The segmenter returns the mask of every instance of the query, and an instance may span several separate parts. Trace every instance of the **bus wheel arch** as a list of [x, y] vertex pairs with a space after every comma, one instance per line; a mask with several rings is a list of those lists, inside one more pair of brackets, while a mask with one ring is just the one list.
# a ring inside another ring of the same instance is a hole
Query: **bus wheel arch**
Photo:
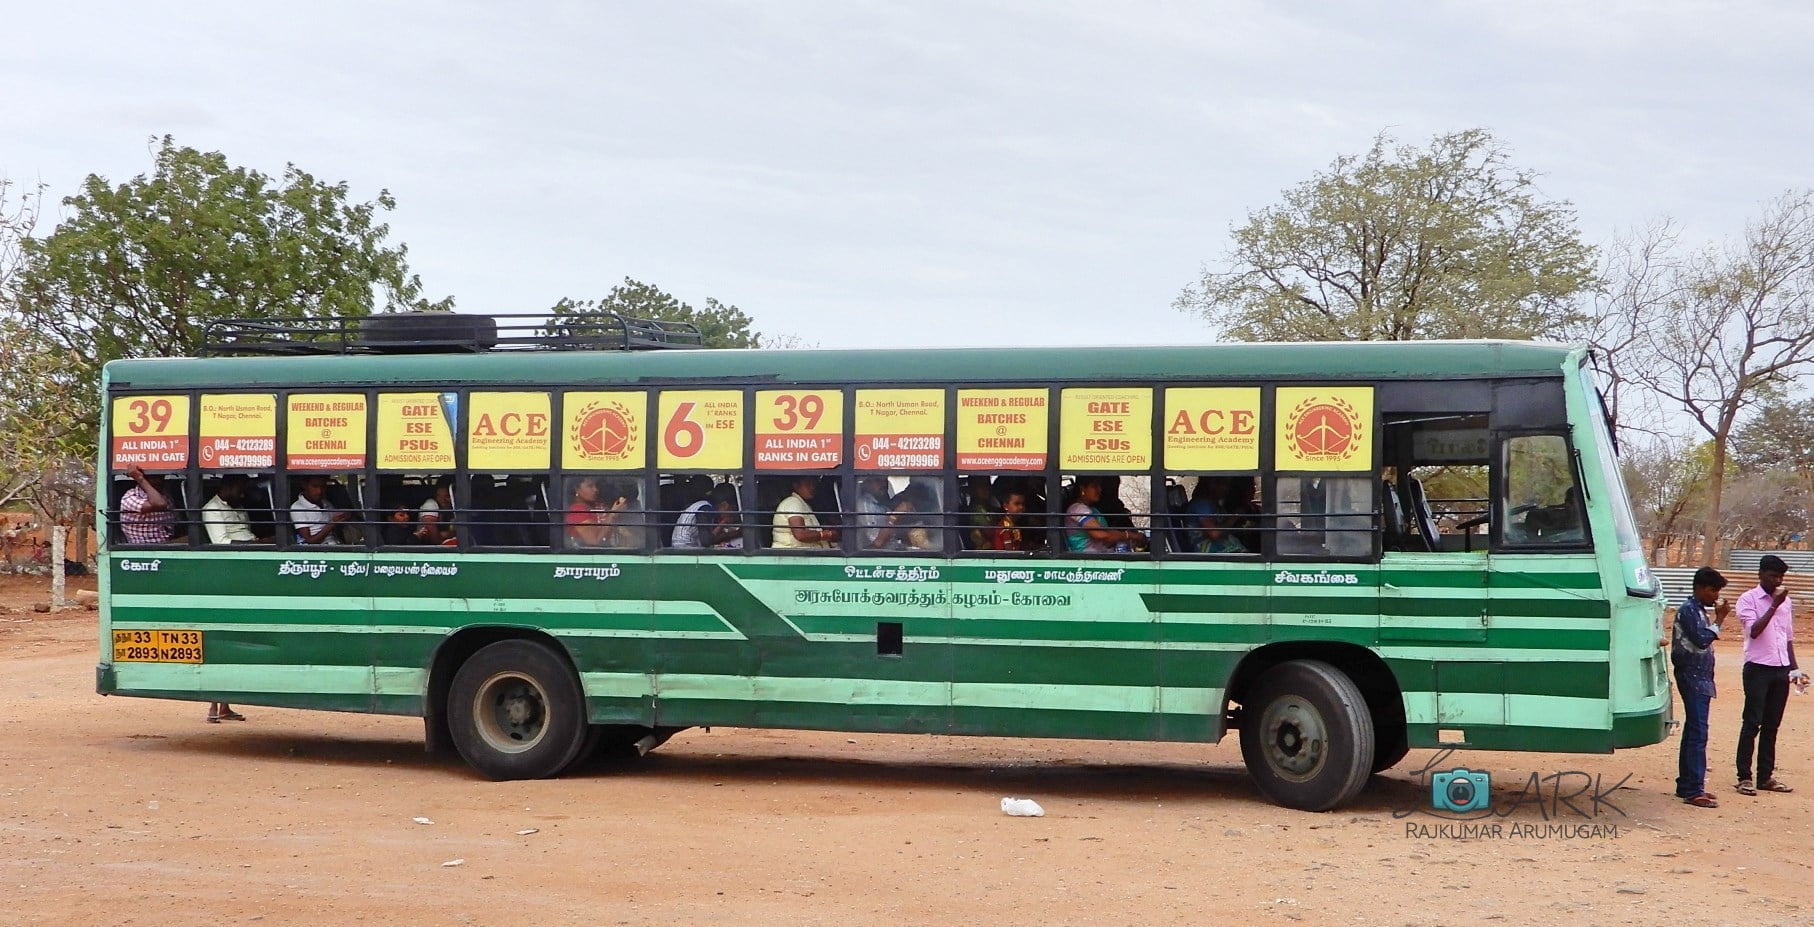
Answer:
[[[431, 663], [423, 714], [429, 750], [457, 752], [482, 773], [493, 779], [542, 778], [560, 773], [584, 747], [590, 727], [584, 691], [569, 652], [552, 636], [536, 630], [506, 627], [467, 628], [441, 642]], [[516, 733], [533, 729], [537, 741], [547, 736], [549, 743], [530, 749], [504, 744], [512, 724], [527, 724]], [[481, 694], [497, 703], [496, 711], [488, 715], [474, 709], [473, 700]], [[514, 705], [515, 719], [502, 706], [505, 701]]]
[[1311, 810], [1328, 810], [1354, 797], [1369, 775], [1402, 760], [1406, 742], [1402, 693], [1389, 667], [1373, 652], [1357, 645], [1319, 642], [1296, 642], [1271, 645], [1251, 653], [1235, 671], [1227, 688], [1227, 700], [1242, 707], [1229, 715], [1239, 729], [1244, 759], [1262, 792], [1279, 804]]

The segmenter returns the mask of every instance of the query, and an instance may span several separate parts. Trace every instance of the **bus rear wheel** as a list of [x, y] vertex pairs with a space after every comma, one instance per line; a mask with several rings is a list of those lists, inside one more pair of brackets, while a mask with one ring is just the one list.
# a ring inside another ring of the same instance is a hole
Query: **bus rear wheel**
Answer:
[[1260, 791], [1278, 805], [1309, 811], [1324, 811], [1340, 806], [1358, 794], [1372, 772], [1375, 746], [1372, 718], [1363, 695], [1351, 678], [1327, 662], [1295, 659], [1267, 670], [1242, 703], [1243, 717], [1240, 738], [1244, 762]]
[[480, 773], [494, 780], [550, 778], [566, 768], [584, 747], [589, 730], [583, 693], [576, 676], [563, 658], [544, 645], [527, 640], [507, 640], [487, 645], [467, 660], [454, 676], [448, 697], [447, 716], [454, 743], [461, 756]]

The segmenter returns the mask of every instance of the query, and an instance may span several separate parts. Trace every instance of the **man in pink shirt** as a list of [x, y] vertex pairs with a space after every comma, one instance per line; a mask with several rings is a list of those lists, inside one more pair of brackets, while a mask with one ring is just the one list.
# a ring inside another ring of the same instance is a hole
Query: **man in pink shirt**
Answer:
[[[1801, 676], [1793, 649], [1792, 603], [1782, 582], [1788, 566], [1779, 556], [1764, 555], [1759, 564], [1759, 585], [1739, 598], [1736, 611], [1743, 627], [1743, 673], [1744, 705], [1737, 753], [1738, 793], [1754, 796], [1760, 790], [1789, 793], [1792, 789], [1774, 777], [1776, 737], [1789, 694], [1791, 675]], [[1752, 779], [1753, 748], [1755, 744], [1757, 780]]]

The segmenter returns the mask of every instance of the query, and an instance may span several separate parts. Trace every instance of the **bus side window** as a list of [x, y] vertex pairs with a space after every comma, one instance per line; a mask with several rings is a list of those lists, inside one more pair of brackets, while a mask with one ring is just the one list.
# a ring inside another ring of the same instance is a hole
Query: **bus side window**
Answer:
[[457, 545], [461, 514], [455, 509], [452, 477], [430, 474], [401, 476], [381, 475], [374, 505], [380, 524], [380, 541], [387, 546], [436, 546], [453, 547]]
[[269, 473], [227, 473], [217, 478], [209, 477], [203, 480], [203, 496], [206, 500], [199, 511], [204, 542], [213, 544], [272, 543], [277, 529], [276, 514], [272, 503], [274, 476]]
[[549, 505], [547, 474], [475, 474], [470, 479], [470, 507], [465, 520], [468, 530], [468, 543], [475, 546], [494, 547], [547, 547], [549, 542], [547, 530]]
[[715, 474], [660, 474], [658, 494], [660, 509], [655, 520], [659, 526], [655, 547], [672, 551], [735, 550], [743, 548], [745, 522], [740, 473]]
[[942, 480], [937, 477], [866, 472], [858, 476], [852, 523], [854, 548], [860, 552], [943, 551], [942, 527], [949, 522]]
[[1373, 475], [1356, 476], [1280, 476], [1275, 481], [1279, 522], [1278, 551], [1281, 555], [1355, 559], [1369, 557], [1373, 549], [1374, 499], [1378, 484]]
[[757, 477], [757, 534], [763, 547], [788, 550], [840, 549], [842, 519], [837, 479], [816, 474]]
[[148, 505], [148, 497], [131, 478], [116, 475], [110, 486], [110, 497], [113, 503], [109, 516], [111, 532], [115, 544], [126, 545], [182, 543], [187, 540], [189, 527], [195, 520], [194, 507], [187, 504], [183, 474], [146, 474], [146, 479], [163, 498], [166, 506], [163, 511], [153, 511]]
[[1501, 502], [1505, 514], [1504, 539], [1507, 544], [1520, 546], [1571, 547], [1586, 544], [1586, 517], [1572, 459], [1566, 439], [1559, 435], [1514, 435], [1505, 441], [1505, 497]]
[[608, 549], [640, 552], [645, 549], [650, 530], [650, 512], [643, 502], [643, 478], [599, 474], [569, 477], [558, 521], [562, 536], [562, 546], [568, 549]]
[[299, 545], [358, 545], [364, 543], [363, 506], [360, 493], [362, 477], [351, 473], [332, 474], [290, 474], [288, 481], [288, 491], [280, 500], [280, 508], [287, 507], [286, 518], [289, 526], [290, 542]]
[[[1149, 551], [1150, 540], [1146, 530], [1153, 521], [1146, 510], [1150, 499], [1150, 477], [1143, 474], [1119, 475], [1082, 474], [1066, 476], [1059, 511], [1055, 513], [1061, 524], [1058, 536], [1062, 549], [1073, 554], [1092, 555]], [[1126, 499], [1134, 499], [1138, 509], [1129, 508]]]

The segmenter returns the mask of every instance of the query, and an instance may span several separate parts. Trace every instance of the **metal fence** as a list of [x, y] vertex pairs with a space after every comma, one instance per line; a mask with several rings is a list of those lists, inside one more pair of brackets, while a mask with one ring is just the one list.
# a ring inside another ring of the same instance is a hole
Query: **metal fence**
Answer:
[[1759, 562], [1764, 555], [1773, 554], [1783, 560], [1787, 565], [1791, 575], [1801, 573], [1814, 573], [1814, 550], [1741, 550], [1732, 550], [1728, 556], [1728, 574], [1754, 574], [1758, 571]]
[[1680, 567], [1678, 568], [1653, 568], [1651, 572], [1661, 586], [1663, 599], [1668, 606], [1673, 607], [1684, 601], [1693, 591], [1692, 578], [1696, 568]]

